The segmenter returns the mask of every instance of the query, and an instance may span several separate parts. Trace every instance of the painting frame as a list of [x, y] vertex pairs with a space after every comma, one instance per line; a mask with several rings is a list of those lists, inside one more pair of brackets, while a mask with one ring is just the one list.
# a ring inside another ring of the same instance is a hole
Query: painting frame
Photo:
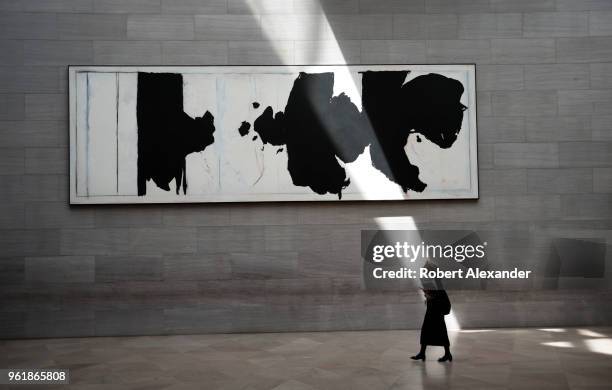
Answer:
[[283, 69], [298, 72], [303, 70], [326, 69], [341, 67], [362, 69], [403, 67], [414, 69], [428, 69], [432, 71], [451, 68], [464, 69], [469, 76], [466, 91], [469, 108], [466, 112], [469, 117], [469, 154], [470, 190], [455, 194], [445, 193], [406, 194], [403, 198], [369, 198], [360, 194], [348, 193], [342, 197], [342, 201], [389, 201], [451, 199], [479, 199], [478, 162], [478, 148], [476, 82], [476, 64], [463, 64], [331, 64], [309, 65], [182, 65], [178, 66], [148, 65], [72, 65], [68, 66], [69, 95], [69, 204], [157, 204], [180, 203], [222, 203], [245, 202], [280, 202], [339, 201], [328, 197], [321, 197], [316, 194], [294, 194], [278, 193], [261, 195], [253, 194], [215, 194], [189, 195], [174, 197], [155, 197], [124, 195], [101, 195], [79, 196], [76, 189], [78, 164], [77, 153], [77, 111], [76, 75], [80, 72], [143, 72], [186, 72], [204, 69], [211, 71], [222, 69], [237, 71], [247, 74], [252, 73], [251, 69]]

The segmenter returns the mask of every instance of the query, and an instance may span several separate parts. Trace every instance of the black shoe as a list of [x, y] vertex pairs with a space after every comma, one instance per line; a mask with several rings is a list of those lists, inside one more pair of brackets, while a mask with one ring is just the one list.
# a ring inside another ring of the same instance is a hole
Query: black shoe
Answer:
[[425, 354], [422, 354], [420, 353], [414, 356], [411, 356], [411, 359], [416, 360], [420, 360], [425, 361]]
[[449, 352], [449, 354], [446, 354], [442, 357], [437, 360], [440, 362], [451, 361], [452, 363], [452, 356]]

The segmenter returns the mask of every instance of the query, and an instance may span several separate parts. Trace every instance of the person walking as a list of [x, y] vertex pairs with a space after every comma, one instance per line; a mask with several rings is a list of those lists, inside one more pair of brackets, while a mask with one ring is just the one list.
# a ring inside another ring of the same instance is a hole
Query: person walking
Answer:
[[450, 343], [448, 337], [444, 316], [450, 313], [451, 303], [445, 290], [429, 289], [423, 289], [426, 300], [427, 307], [426, 312], [421, 330], [420, 340], [421, 348], [418, 354], [410, 358], [414, 360], [425, 360], [425, 352], [428, 345], [437, 346], [443, 346], [445, 351], [445, 355], [438, 359], [439, 362], [452, 361], [453, 358], [450, 351]]

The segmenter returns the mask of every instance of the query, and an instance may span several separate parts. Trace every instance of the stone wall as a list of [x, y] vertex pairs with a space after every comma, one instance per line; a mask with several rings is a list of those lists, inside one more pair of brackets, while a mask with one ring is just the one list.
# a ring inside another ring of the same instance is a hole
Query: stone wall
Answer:
[[[411, 328], [420, 326], [424, 308], [415, 290], [374, 293], [361, 288], [360, 229], [378, 227], [376, 217], [411, 217], [418, 228], [455, 228], [483, 230], [490, 234], [489, 258], [498, 265], [541, 267], [550, 259], [554, 237], [612, 239], [612, 70], [612, 1], [595, 0], [121, 0], [1, 0], [0, 5], [0, 321], [0, 338], [31, 337], [266, 331]], [[477, 63], [480, 200], [454, 201], [217, 204], [73, 207], [68, 206], [68, 150], [67, 65], [325, 64], [346, 63], [358, 64], [411, 63]], [[545, 281], [536, 280], [483, 291], [451, 292], [455, 316], [461, 327], [608, 324], [612, 322], [610, 270], [603, 279], [562, 281], [557, 289], [544, 289]]]

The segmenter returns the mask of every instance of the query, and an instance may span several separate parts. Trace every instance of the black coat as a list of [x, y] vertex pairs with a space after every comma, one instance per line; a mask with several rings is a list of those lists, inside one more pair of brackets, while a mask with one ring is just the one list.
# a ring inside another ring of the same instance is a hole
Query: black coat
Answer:
[[449, 342], [446, 325], [445, 326], [444, 316], [450, 305], [448, 297], [444, 290], [431, 291], [432, 296], [427, 301], [427, 309], [421, 330], [420, 343], [424, 345], [449, 346]]

